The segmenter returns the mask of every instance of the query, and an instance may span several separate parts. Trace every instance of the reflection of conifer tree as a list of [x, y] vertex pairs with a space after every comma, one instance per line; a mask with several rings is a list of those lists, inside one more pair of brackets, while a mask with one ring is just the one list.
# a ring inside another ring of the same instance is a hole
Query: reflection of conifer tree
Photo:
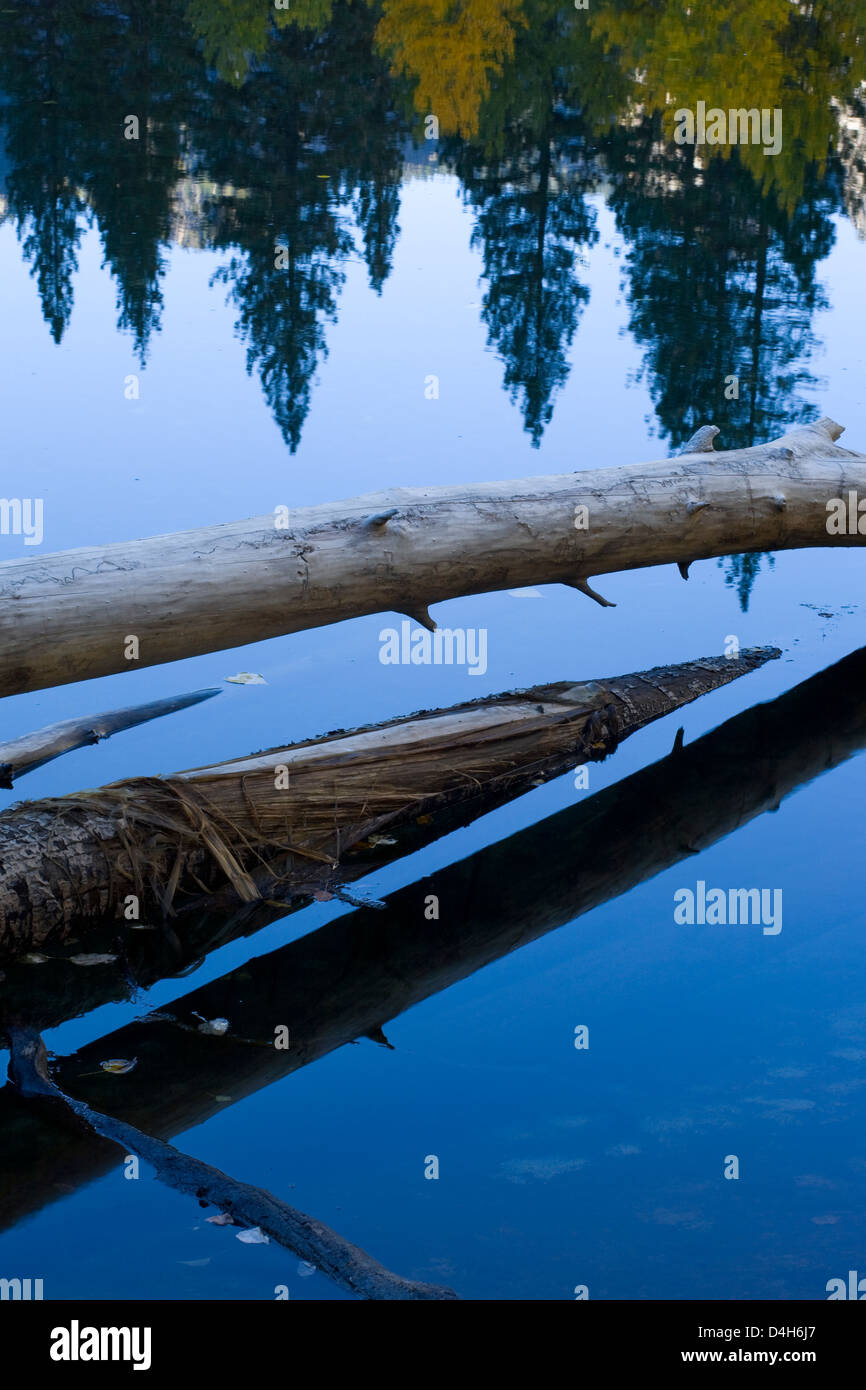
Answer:
[[[190, 71], [201, 66], [192, 42], [180, 29], [176, 0], [156, 0], [147, 9], [133, 8], [128, 16], [88, 0], [64, 0], [63, 5], [47, 3], [24, 4], [4, 36], [0, 59], [0, 80], [10, 100], [5, 109], [8, 154], [13, 167], [8, 180], [10, 213], [17, 219], [26, 257], [33, 262], [45, 318], [59, 343], [73, 309], [72, 277], [77, 266], [77, 250], [86, 217], [94, 215], [101, 234], [106, 263], [117, 282], [119, 327], [131, 331], [141, 357], [158, 319], [163, 258], [159, 247], [169, 236], [173, 192], [178, 172], [178, 135]], [[131, 112], [140, 119], [141, 139], [129, 142], [123, 138], [124, 118]]]
[[593, 177], [587, 172], [578, 120], [564, 114], [565, 80], [573, 80], [583, 48], [575, 50], [573, 32], [558, 21], [546, 0], [536, 0], [517, 39], [513, 62], [481, 116], [479, 142], [447, 146], [477, 219], [471, 242], [482, 250], [483, 274], [488, 283], [482, 310], [489, 342], [505, 363], [505, 383], [513, 403], [519, 401], [526, 429], [536, 448], [552, 416], [555, 395], [565, 382], [569, 371], [567, 355], [589, 290], [576, 279], [575, 262], [579, 247], [592, 245], [597, 238], [593, 216], [584, 199]]
[[[92, 216], [100, 231], [105, 263], [116, 282], [119, 328], [130, 332], [142, 361], [151, 335], [159, 328], [167, 245], [176, 227], [179, 196], [193, 194], [186, 230], [194, 241], [230, 251], [225, 277], [240, 311], [239, 329], [288, 444], [297, 448], [318, 358], [326, 351], [324, 325], [335, 317], [344, 264], [353, 252], [352, 211], [357, 223], [372, 286], [379, 291], [389, 271], [396, 235], [403, 129], [390, 107], [401, 88], [372, 50], [376, 15], [369, 6], [320, 0], [300, 0], [290, 13], [272, 11], [258, 1], [153, 0], [146, 6], [108, 6], [94, 0], [24, 0], [2, 40], [0, 78], [10, 103], [5, 108], [9, 206], [38, 282], [46, 317], [58, 342], [69, 320], [77, 249], [86, 217]], [[138, 138], [124, 139], [129, 115], [138, 119]], [[285, 246], [288, 265], [274, 267], [275, 245]], [[205, 194], [213, 178], [237, 191]], [[207, 66], [209, 60], [230, 71], [227, 82]], [[186, 171], [202, 182], [179, 182]]]
[[362, 236], [365, 256], [371, 286], [379, 295], [390, 271], [394, 249], [399, 231], [397, 220], [400, 199], [396, 173], [381, 173], [359, 182], [353, 203], [354, 217]]
[[292, 452], [298, 447], [317, 363], [326, 352], [325, 324], [336, 319], [337, 299], [346, 275], [342, 267], [354, 249], [350, 213], [353, 197], [372, 285], [379, 290], [388, 272], [397, 226], [400, 127], [387, 119], [390, 90], [382, 60], [371, 58], [374, 18], [366, 6], [336, 5], [329, 28], [317, 33], [293, 26], [273, 34], [266, 64], [247, 79], [242, 100], [226, 86], [216, 89], [200, 156], [214, 178], [241, 187], [242, 195], [222, 197], [222, 217], [213, 243], [231, 251], [231, 258], [219, 273], [239, 311], [238, 330], [246, 343], [248, 370], [258, 370], [267, 401]]
[[[611, 200], [620, 230], [629, 243], [625, 266], [629, 283], [630, 329], [645, 351], [645, 367], [662, 433], [678, 446], [701, 424], [712, 420], [724, 427], [725, 447], [745, 447], [775, 435], [813, 413], [802, 394], [815, 384], [808, 363], [816, 344], [811, 319], [826, 302], [815, 276], [816, 263], [832, 248], [835, 194], [829, 181], [812, 178], [791, 217], [781, 210], [771, 193], [765, 196], [735, 156], [710, 160], [704, 170], [693, 161], [691, 148], [661, 143], [653, 121], [618, 133], [608, 145], [608, 159], [615, 181]], [[739, 398], [726, 399], [726, 376], [738, 376]]]
[[552, 415], [555, 395], [565, 382], [569, 371], [567, 355], [588, 290], [575, 277], [576, 249], [597, 239], [592, 215], [585, 202], [583, 180], [562, 180], [552, 172], [559, 152], [553, 130], [547, 127], [529, 147], [519, 131], [515, 135], [510, 159], [507, 153], [493, 169], [469, 168], [463, 158], [459, 163], [467, 195], [478, 216], [471, 242], [482, 249], [484, 278], [488, 281], [481, 312], [488, 329], [488, 341], [505, 363], [505, 383], [513, 403], [519, 401], [525, 427], [536, 448]]
[[77, 146], [70, 112], [75, 88], [63, 40], [62, 13], [58, 5], [22, 6], [7, 25], [0, 55], [0, 82], [10, 101], [3, 111], [6, 149], [11, 168], [6, 182], [10, 216], [15, 219], [25, 259], [31, 264], [45, 318], [55, 342], [59, 344], [69, 323], [73, 302], [72, 277], [77, 268], [77, 250], [81, 236], [80, 220], [85, 207], [76, 183]]
[[[171, 239], [175, 190], [181, 168], [183, 129], [200, 81], [200, 60], [176, 0], [157, 0], [145, 7], [130, 7], [128, 20], [120, 27], [111, 15], [90, 20], [104, 73], [88, 110], [85, 151], [87, 183], [103, 246], [104, 260], [117, 284], [118, 327], [132, 334], [137, 354], [144, 363], [150, 338], [159, 329], [163, 299], [161, 283], [166, 267], [166, 250]], [[137, 138], [126, 138], [130, 115], [138, 121]]]
[[[631, 331], [644, 349], [644, 369], [662, 433], [677, 447], [701, 424], [713, 422], [722, 428], [725, 448], [749, 447], [815, 415], [806, 395], [816, 384], [808, 365], [816, 343], [811, 319], [826, 302], [815, 277], [816, 262], [830, 252], [834, 235], [829, 216], [837, 202], [831, 182], [807, 170], [803, 194], [790, 216], [780, 207], [773, 192], [763, 192], [735, 155], [709, 160], [702, 169], [690, 149], [661, 141], [657, 120], [649, 120], [613, 135], [606, 150], [615, 185], [611, 198], [619, 229], [630, 244], [626, 258]], [[745, 606], [755, 571], [755, 557], [735, 563], [730, 573]]]

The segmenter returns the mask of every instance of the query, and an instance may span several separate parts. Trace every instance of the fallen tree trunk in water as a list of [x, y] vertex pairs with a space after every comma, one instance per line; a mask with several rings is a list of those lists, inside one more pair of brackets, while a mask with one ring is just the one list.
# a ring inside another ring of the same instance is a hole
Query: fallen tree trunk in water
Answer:
[[[403, 612], [430, 628], [429, 603], [521, 585], [562, 582], [604, 602], [588, 585], [589, 576], [675, 562], [685, 574], [691, 561], [737, 553], [866, 543], [856, 524], [839, 533], [829, 533], [827, 503], [854, 491], [866, 499], [866, 456], [834, 445], [843, 428], [826, 418], [759, 447], [713, 453], [714, 427], [703, 427], [677, 459], [543, 477], [437, 488], [397, 488], [344, 501], [187, 532], [0, 563], [0, 696], [161, 663], [377, 612]], [[136, 638], [137, 656], [129, 660], [131, 638]]]
[[25, 1029], [14, 1029], [10, 1037], [11, 1052], [10, 1075], [19, 1092], [27, 1099], [63, 1102], [94, 1133], [120, 1146], [122, 1153], [132, 1153], [153, 1166], [160, 1180], [177, 1190], [196, 1197], [203, 1206], [208, 1201], [242, 1225], [259, 1229], [315, 1266], [341, 1286], [369, 1300], [452, 1300], [458, 1297], [451, 1288], [400, 1278], [327, 1226], [274, 1197], [269, 1191], [235, 1180], [213, 1167], [123, 1122], [103, 1114], [59, 1090], [48, 1074], [46, 1049], [40, 1035]]
[[176, 912], [178, 904], [229, 887], [238, 900], [251, 902], [272, 892], [297, 896], [337, 886], [342, 856], [353, 846], [385, 828], [482, 794], [502, 795], [516, 779], [526, 784], [528, 772], [554, 776], [574, 760], [601, 760], [624, 738], [649, 722], [779, 656], [775, 648], [744, 650], [738, 658], [714, 657], [596, 682], [547, 685], [334, 737], [307, 742], [163, 778], [135, 778], [89, 792], [25, 803], [0, 815], [0, 952], [11, 955], [62, 935], [85, 920], [120, 915], [127, 897], [134, 894], [144, 914]]
[[68, 752], [98, 743], [117, 733], [208, 700], [221, 693], [220, 688], [210, 688], [175, 697], [169, 697], [139, 705], [63, 721], [0, 744], [0, 788], [11, 788], [15, 779]]
[[[269, 1084], [366, 1035], [381, 1038], [381, 1025], [430, 997], [717, 842], [866, 747], [866, 651], [860, 651], [774, 700], [747, 710], [685, 748], [580, 802], [388, 896], [386, 912], [353, 912], [240, 967], [56, 1061], [53, 1073], [63, 1090], [158, 1136], [169, 1137], [197, 1125]], [[0, 1229], [5, 1229], [117, 1163], [114, 1149], [73, 1134], [62, 1116], [36, 1116], [9, 1085], [0, 1091]], [[29, 999], [22, 965], [0, 987], [0, 1041], [17, 1023], [37, 1029], [59, 1020], [37, 996]], [[134, 1071], [119, 1078], [100, 1068], [100, 1060], [113, 1057], [138, 1058]], [[196, 1018], [227, 1017], [231, 1027], [222, 1037], [197, 1030]], [[275, 1023], [289, 1026], [292, 1044], [285, 1052], [272, 1046]], [[431, 893], [439, 898], [440, 918], [428, 921], [424, 904]]]

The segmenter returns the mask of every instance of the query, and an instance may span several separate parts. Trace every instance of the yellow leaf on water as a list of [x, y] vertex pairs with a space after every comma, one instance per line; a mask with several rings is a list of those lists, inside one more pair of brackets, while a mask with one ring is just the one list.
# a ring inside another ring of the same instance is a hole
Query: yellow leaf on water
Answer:
[[113, 1074], [124, 1074], [129, 1072], [137, 1065], [137, 1058], [129, 1059], [114, 1058], [100, 1063], [101, 1068], [106, 1071]]

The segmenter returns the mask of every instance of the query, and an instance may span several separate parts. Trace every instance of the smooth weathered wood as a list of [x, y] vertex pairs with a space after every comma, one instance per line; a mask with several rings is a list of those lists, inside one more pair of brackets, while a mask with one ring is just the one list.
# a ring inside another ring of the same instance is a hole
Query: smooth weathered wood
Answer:
[[572, 762], [601, 759], [636, 729], [780, 655], [776, 648], [754, 648], [734, 658], [713, 657], [594, 682], [545, 685], [335, 737], [316, 740], [162, 778], [134, 778], [89, 792], [25, 803], [0, 815], [0, 954], [9, 956], [81, 930], [81, 923], [119, 915], [129, 894], [137, 896], [143, 917], [177, 911], [182, 903], [229, 887], [238, 900], [252, 902], [266, 894], [301, 895], [338, 886], [342, 859], [351, 847], [391, 826], [482, 795], [501, 796], [517, 781], [554, 775]]
[[[450, 598], [523, 585], [562, 582], [606, 604], [587, 581], [593, 575], [669, 563], [686, 570], [697, 559], [789, 548], [865, 544], [863, 534], [829, 534], [827, 502], [854, 491], [866, 499], [866, 457], [835, 445], [841, 427], [826, 419], [754, 448], [715, 453], [703, 427], [688, 454], [655, 462], [518, 480], [433, 488], [398, 488], [292, 512], [284, 530], [281, 514], [181, 533], [0, 563], [0, 696], [196, 655], [377, 612], [405, 612], [425, 626], [433, 626], [426, 606]], [[138, 637], [139, 659], [127, 660], [127, 638]]]
[[103, 741], [114, 734], [200, 703], [222, 693], [219, 688], [209, 688], [174, 697], [169, 697], [134, 706], [59, 722], [0, 744], [0, 788], [10, 789], [17, 778], [68, 752]]

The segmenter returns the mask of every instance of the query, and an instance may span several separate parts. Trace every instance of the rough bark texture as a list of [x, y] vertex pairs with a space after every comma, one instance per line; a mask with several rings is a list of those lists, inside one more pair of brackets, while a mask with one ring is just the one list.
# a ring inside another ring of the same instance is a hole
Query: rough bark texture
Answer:
[[[860, 652], [774, 701], [742, 713], [686, 748], [579, 803], [389, 896], [386, 912], [354, 912], [243, 966], [57, 1061], [54, 1074], [63, 1090], [163, 1138], [185, 1131], [257, 1090], [363, 1036], [382, 1042], [381, 1026], [412, 1006], [714, 843], [778, 804], [784, 797], [862, 750], [866, 742], [866, 653]], [[61, 1116], [35, 1116], [12, 1087], [0, 1090], [0, 1229], [5, 1229], [82, 1182], [89, 1181], [117, 1162], [115, 1148], [80, 1138]], [[0, 1035], [20, 1017], [39, 1028], [41, 1008], [27, 1006], [21, 966], [0, 989]], [[100, 1070], [99, 1061], [111, 1057], [138, 1058], [134, 1072], [118, 1078]], [[228, 1018], [230, 1031], [218, 1038], [197, 1031], [196, 1015]], [[278, 1052], [270, 1043], [276, 1023], [290, 1027], [290, 1049]], [[424, 901], [431, 892], [440, 898], [440, 919], [427, 920]]]
[[[657, 462], [517, 480], [439, 488], [401, 488], [294, 511], [285, 530], [271, 516], [177, 534], [10, 561], [0, 565], [0, 695], [52, 686], [195, 655], [376, 612], [403, 612], [430, 626], [426, 605], [451, 598], [521, 585], [562, 582], [598, 598], [587, 582], [592, 575], [672, 562], [685, 570], [695, 559], [798, 547], [864, 544], [861, 534], [829, 534], [827, 502], [854, 490], [866, 498], [866, 456], [835, 446], [841, 427], [826, 419], [756, 448], [713, 453], [710, 426], [697, 433], [688, 454]], [[139, 659], [127, 660], [127, 637], [139, 638]], [[586, 530], [575, 525], [578, 506], [588, 508]]]
[[279, 749], [161, 779], [132, 779], [90, 792], [22, 804], [0, 816], [0, 954], [11, 955], [61, 937], [84, 921], [120, 915], [126, 896], [137, 895], [143, 916], [177, 910], [178, 903], [229, 887], [239, 900], [254, 901], [264, 893], [303, 894], [335, 884], [345, 851], [375, 832], [477, 795], [501, 796], [515, 782], [557, 773], [571, 762], [601, 759], [634, 730], [780, 655], [774, 648], [744, 650], [738, 658], [714, 657], [595, 682], [547, 685], [345, 735]]

